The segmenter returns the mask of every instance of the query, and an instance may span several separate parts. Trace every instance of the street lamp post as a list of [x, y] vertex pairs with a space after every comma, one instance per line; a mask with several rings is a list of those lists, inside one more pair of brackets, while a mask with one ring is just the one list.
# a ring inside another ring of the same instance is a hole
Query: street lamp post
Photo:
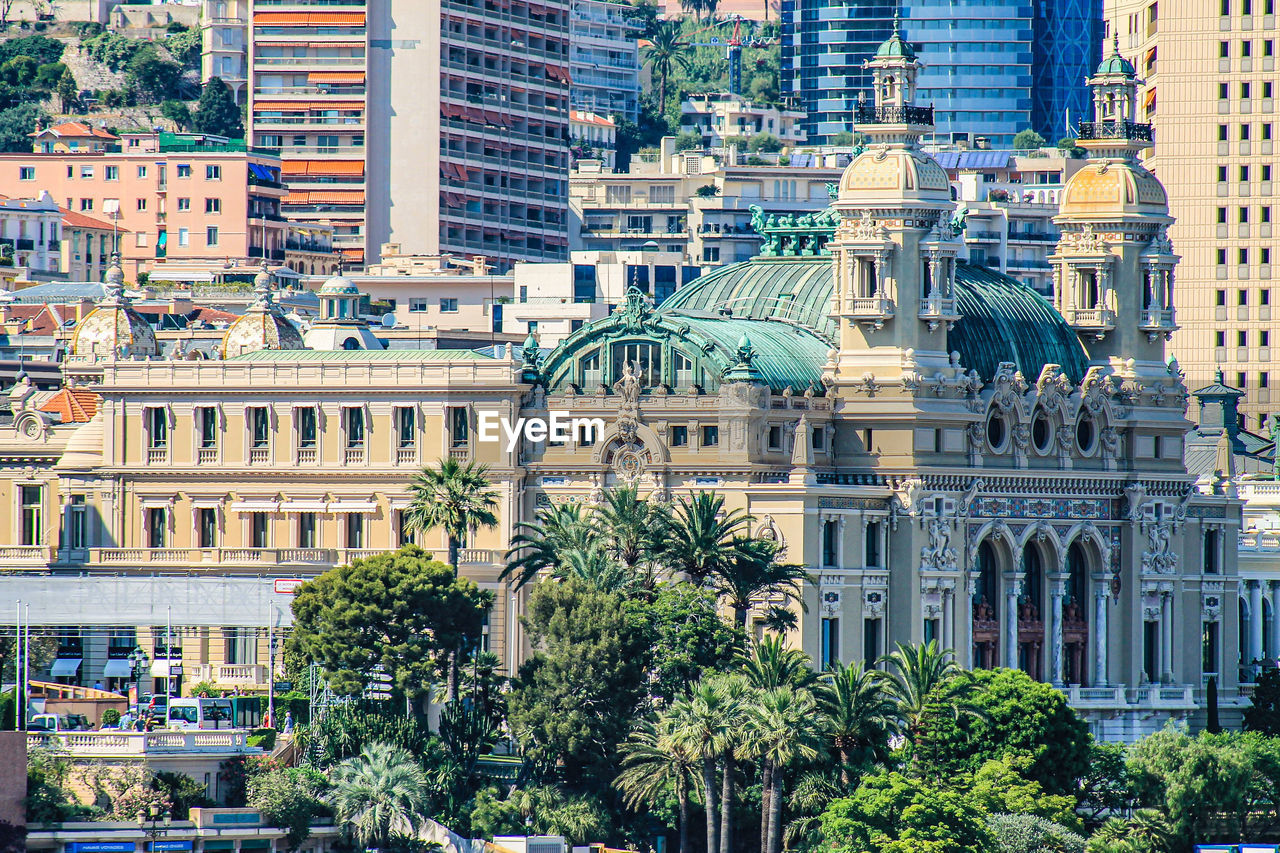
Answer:
[[128, 658], [131, 664], [135, 683], [135, 703], [141, 704], [141, 684], [142, 674], [149, 662], [149, 658], [145, 652], [140, 646], [136, 646], [130, 654]]
[[171, 824], [171, 811], [152, 805], [144, 809], [140, 809], [137, 813], [137, 822], [149, 840], [148, 853], [154, 853], [157, 838], [166, 833]]

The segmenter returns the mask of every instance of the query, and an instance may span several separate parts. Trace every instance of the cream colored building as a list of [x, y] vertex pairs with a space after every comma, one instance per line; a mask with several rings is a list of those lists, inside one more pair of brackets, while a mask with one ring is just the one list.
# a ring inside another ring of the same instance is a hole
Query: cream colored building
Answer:
[[580, 161], [570, 178], [571, 248], [577, 250], [613, 251], [638, 249], [653, 240], [665, 251], [686, 253], [693, 263], [708, 267], [752, 258], [760, 248], [760, 237], [752, 225], [753, 205], [772, 215], [810, 214], [822, 211], [831, 203], [830, 189], [840, 176], [836, 153], [794, 154], [790, 160], [780, 164], [776, 156], [752, 166], [737, 151], [729, 155], [731, 163], [700, 151], [676, 152], [674, 137], [665, 137], [658, 153], [632, 156], [628, 172], [610, 172], [595, 161]]
[[1276, 109], [1276, 48], [1280, 35], [1272, 0], [1223, 0], [1219, 2], [1159, 5], [1153, 0], [1105, 0], [1105, 15], [1123, 53], [1142, 79], [1137, 121], [1151, 123], [1157, 144], [1146, 152], [1146, 163], [1167, 187], [1171, 214], [1177, 219], [1169, 231], [1182, 256], [1177, 283], [1182, 329], [1174, 336], [1173, 349], [1192, 386], [1209, 383], [1217, 366], [1222, 368], [1227, 382], [1247, 392], [1242, 408], [1249, 429], [1257, 429], [1280, 399], [1271, 395], [1277, 376], [1272, 338], [1280, 332], [1272, 313], [1280, 288], [1272, 285], [1274, 264], [1273, 217], [1280, 214], [1273, 175], [1276, 132], [1280, 130]]
[[723, 92], [691, 95], [681, 103], [681, 130], [700, 134], [706, 147], [721, 148], [731, 140], [744, 140], [756, 134], [768, 134], [776, 137], [786, 146], [802, 145], [806, 137], [802, 124], [805, 118], [804, 111], [785, 110], [774, 106], [755, 104], [741, 95]]
[[[460, 570], [497, 594], [486, 641], [513, 668], [525, 653], [517, 616], [525, 595], [496, 581], [514, 525], [559, 502], [599, 500], [607, 488], [633, 483], [649, 500], [665, 501], [710, 490], [753, 517], [751, 532], [776, 539], [815, 579], [787, 639], [822, 667], [837, 661], [875, 661], [896, 643], [938, 641], [966, 665], [1016, 667], [1062, 690], [1100, 738], [1131, 740], [1175, 720], [1201, 725], [1212, 678], [1228, 725], [1240, 707], [1237, 543], [1241, 502], [1222, 475], [1197, 480], [1183, 462], [1187, 386], [1167, 359], [1166, 338], [1175, 330], [1169, 212], [1161, 183], [1135, 160], [1146, 131], [1133, 121], [1135, 76], [1112, 56], [1090, 81], [1099, 95], [1099, 119], [1081, 135], [1091, 159], [1064, 185], [1052, 266], [1058, 286], [1052, 303], [1010, 276], [965, 261], [947, 174], [918, 144], [933, 128], [933, 110], [913, 104], [918, 61], [896, 35], [872, 62], [875, 103], [859, 114], [871, 144], [842, 171], [831, 207], [804, 217], [755, 216], [763, 246], [756, 258], [711, 271], [655, 306], [636, 288], [613, 313], [576, 331], [546, 357], [530, 346], [517, 363], [504, 352], [272, 350], [270, 281], [260, 282], [259, 308], [226, 331], [243, 353], [220, 361], [163, 360], [112, 273], [104, 300], [78, 327], [66, 371], [100, 400], [99, 415], [80, 425], [51, 424], [33, 410], [34, 394], [20, 386], [0, 446], [5, 459], [0, 508], [23, 543], [3, 553], [15, 572], [0, 575], [0, 601], [29, 601], [34, 624], [150, 630], [172, 611], [185, 663], [219, 663], [230, 630], [284, 626], [293, 580], [399, 543], [409, 478], [419, 467], [452, 456], [486, 463], [500, 497], [500, 526], [469, 538]], [[478, 440], [482, 414], [547, 418], [560, 411], [604, 421], [604, 431], [558, 444], [525, 439], [512, 446]], [[760, 635], [769, 600], [752, 605], [747, 624]], [[444, 538], [433, 531], [422, 545], [443, 555]], [[1229, 458], [1230, 437], [1218, 436], [1216, 448]]]

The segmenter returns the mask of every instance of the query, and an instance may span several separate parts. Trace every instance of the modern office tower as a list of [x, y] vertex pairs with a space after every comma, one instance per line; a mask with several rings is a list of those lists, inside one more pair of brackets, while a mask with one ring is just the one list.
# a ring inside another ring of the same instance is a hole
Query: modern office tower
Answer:
[[1247, 392], [1240, 404], [1246, 427], [1256, 431], [1275, 408], [1271, 391], [1280, 356], [1271, 338], [1279, 333], [1273, 312], [1280, 285], [1273, 285], [1273, 217], [1277, 210], [1273, 174], [1277, 123], [1275, 93], [1277, 29], [1274, 0], [1216, 0], [1212, 3], [1180, 4], [1176, 14], [1159, 14], [1156, 0], [1106, 0], [1105, 19], [1116, 32], [1121, 53], [1135, 65], [1143, 84], [1139, 101], [1139, 120], [1153, 124], [1155, 145], [1145, 151], [1145, 165], [1157, 174], [1168, 191], [1170, 212], [1176, 221], [1168, 231], [1181, 260], [1178, 271], [1179, 330], [1174, 336], [1172, 349], [1193, 388], [1209, 384], [1220, 367], [1226, 383]]
[[338, 0], [320, 6], [307, 0], [254, 0], [250, 31], [252, 136], [254, 146], [280, 150], [290, 191], [284, 210], [291, 219], [333, 224], [335, 244], [353, 266], [376, 261], [380, 245], [393, 241], [413, 253], [483, 254], [502, 268], [517, 260], [560, 260], [566, 256], [569, 102], [567, 3], [528, 0]]
[[1031, 126], [1053, 144], [1073, 131], [1076, 122], [1090, 115], [1091, 101], [1083, 80], [1092, 74], [1101, 53], [1103, 23], [1102, 0], [1045, 0], [1034, 3], [1032, 54], [1032, 105]]
[[1084, 114], [1089, 103], [1084, 81], [1097, 62], [1102, 0], [853, 0], [838, 5], [819, 0], [783, 0], [782, 90], [793, 106], [810, 114], [805, 128], [811, 143], [827, 143], [832, 135], [848, 130], [859, 91], [865, 90], [871, 80], [863, 64], [893, 29], [895, 11], [901, 16], [900, 30], [924, 64], [919, 79], [919, 101], [934, 106], [937, 141], [950, 142], [984, 137], [993, 148], [1008, 147], [1017, 131], [1034, 127], [1053, 142], [1065, 135], [1064, 113], [1070, 107], [1072, 122]]
[[572, 80], [571, 101], [574, 108], [607, 116], [620, 116], [634, 122], [638, 120], [640, 85], [640, 60], [636, 28], [626, 14], [629, 8], [626, 4], [606, 2], [602, 0], [574, 0], [570, 17], [570, 69]]

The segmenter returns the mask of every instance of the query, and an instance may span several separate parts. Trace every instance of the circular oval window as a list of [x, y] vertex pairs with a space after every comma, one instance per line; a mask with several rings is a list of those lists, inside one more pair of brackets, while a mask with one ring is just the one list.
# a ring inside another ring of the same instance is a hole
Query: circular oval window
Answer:
[[989, 446], [994, 450], [998, 450], [1003, 447], [1006, 438], [1007, 432], [1004, 416], [994, 413], [988, 419], [986, 432]]
[[1037, 451], [1043, 454], [1049, 450], [1053, 432], [1049, 419], [1042, 411], [1035, 417], [1032, 427], [1032, 440]]
[[1093, 451], [1096, 438], [1096, 430], [1092, 417], [1081, 417], [1077, 424], [1076, 431], [1076, 438], [1078, 446], [1081, 452], [1087, 454]]

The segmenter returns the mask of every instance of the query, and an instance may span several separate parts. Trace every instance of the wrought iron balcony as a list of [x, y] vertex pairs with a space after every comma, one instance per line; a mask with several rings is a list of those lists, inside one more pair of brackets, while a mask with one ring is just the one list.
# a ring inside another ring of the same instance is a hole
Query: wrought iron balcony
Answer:
[[1153, 130], [1151, 124], [1140, 123], [1118, 120], [1106, 120], [1094, 122], [1080, 122], [1078, 138], [1084, 140], [1129, 139], [1147, 142], [1153, 141]]
[[855, 107], [855, 124], [863, 125], [868, 124], [893, 124], [930, 125], [934, 124], [933, 115], [933, 107], [901, 106], [875, 106], [860, 104]]

